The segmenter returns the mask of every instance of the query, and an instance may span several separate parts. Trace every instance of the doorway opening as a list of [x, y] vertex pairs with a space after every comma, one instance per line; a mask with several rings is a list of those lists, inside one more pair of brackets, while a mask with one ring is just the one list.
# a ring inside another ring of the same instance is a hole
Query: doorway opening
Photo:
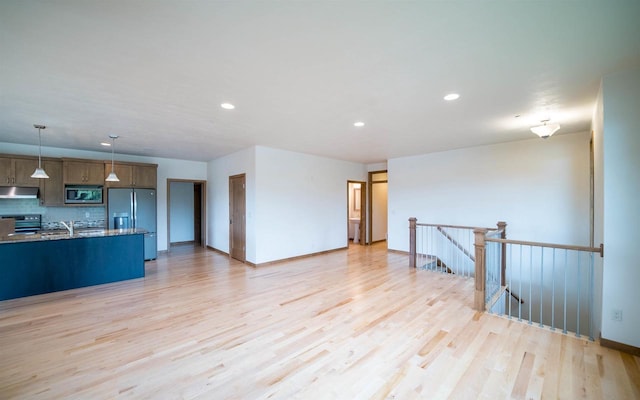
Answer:
[[171, 247], [180, 246], [189, 246], [206, 247], [206, 181], [194, 180], [172, 179], [167, 179], [167, 248], [169, 252]]
[[360, 181], [353, 181], [349, 180], [347, 183], [347, 234], [347, 244], [363, 245], [366, 244], [365, 227], [366, 217], [366, 202], [367, 186], [366, 182]]
[[388, 207], [388, 174], [386, 170], [383, 171], [373, 171], [369, 172], [369, 182], [368, 221], [368, 238], [367, 243], [372, 244], [378, 242], [382, 242], [387, 240], [387, 225], [388, 217], [387, 213]]

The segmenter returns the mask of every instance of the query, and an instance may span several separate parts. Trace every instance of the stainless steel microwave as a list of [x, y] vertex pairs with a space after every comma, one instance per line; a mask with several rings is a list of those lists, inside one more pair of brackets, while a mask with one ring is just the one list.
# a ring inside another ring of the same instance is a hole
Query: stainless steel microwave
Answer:
[[65, 204], [103, 204], [103, 187], [99, 186], [73, 186], [69, 185], [65, 187]]

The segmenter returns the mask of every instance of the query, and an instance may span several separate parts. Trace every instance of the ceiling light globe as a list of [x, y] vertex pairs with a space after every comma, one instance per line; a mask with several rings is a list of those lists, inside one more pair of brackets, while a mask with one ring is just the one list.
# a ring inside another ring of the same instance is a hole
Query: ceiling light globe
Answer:
[[444, 96], [444, 100], [449, 101], [457, 100], [460, 96], [459, 94], [455, 93], [451, 93]]
[[560, 129], [560, 125], [558, 123], [548, 124], [544, 121], [543, 125], [535, 126], [530, 128], [531, 131], [540, 137], [544, 139], [545, 139], [551, 136], [557, 131]]

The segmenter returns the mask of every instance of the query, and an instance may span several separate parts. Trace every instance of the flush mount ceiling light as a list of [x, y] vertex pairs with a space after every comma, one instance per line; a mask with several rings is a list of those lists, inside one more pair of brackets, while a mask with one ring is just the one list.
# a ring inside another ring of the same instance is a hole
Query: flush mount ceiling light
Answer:
[[120, 181], [114, 171], [114, 157], [115, 141], [118, 137], [118, 135], [114, 135], [112, 134], [108, 136], [112, 139], [112, 146], [111, 144], [112, 152], [112, 167], [111, 172], [104, 181], [113, 182], [118, 182]]
[[46, 126], [42, 125], [38, 125], [34, 124], [34, 128], [38, 129], [39, 139], [39, 151], [38, 166], [35, 170], [33, 174], [32, 173], [31, 178], [41, 179], [45, 179], [49, 178], [49, 177], [44, 170], [41, 165], [41, 131], [42, 129], [46, 129]]
[[353, 124], [356, 127], [363, 127], [365, 125], [364, 122], [360, 121], [358, 121]]
[[102, 142], [99, 144], [106, 147], [110, 147], [111, 145], [111, 143], [106, 142]]
[[444, 100], [449, 101], [457, 100], [460, 96], [459, 94], [455, 93], [451, 93], [444, 96]]
[[229, 103], [222, 103], [221, 106], [224, 109], [231, 110], [235, 108], [235, 106], [233, 104]]
[[543, 125], [535, 126], [530, 128], [531, 131], [536, 134], [540, 137], [544, 139], [548, 138], [561, 128], [558, 123], [548, 124], [549, 120], [550, 119], [546, 119], [541, 121]]

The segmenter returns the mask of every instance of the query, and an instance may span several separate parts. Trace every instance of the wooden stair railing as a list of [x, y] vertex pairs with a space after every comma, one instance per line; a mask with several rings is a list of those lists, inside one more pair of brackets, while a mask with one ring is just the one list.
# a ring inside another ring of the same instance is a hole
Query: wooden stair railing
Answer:
[[457, 248], [472, 261], [476, 262], [475, 261], [475, 257], [455, 239], [448, 234], [442, 227], [438, 226], [437, 229], [442, 235], [446, 238]]

